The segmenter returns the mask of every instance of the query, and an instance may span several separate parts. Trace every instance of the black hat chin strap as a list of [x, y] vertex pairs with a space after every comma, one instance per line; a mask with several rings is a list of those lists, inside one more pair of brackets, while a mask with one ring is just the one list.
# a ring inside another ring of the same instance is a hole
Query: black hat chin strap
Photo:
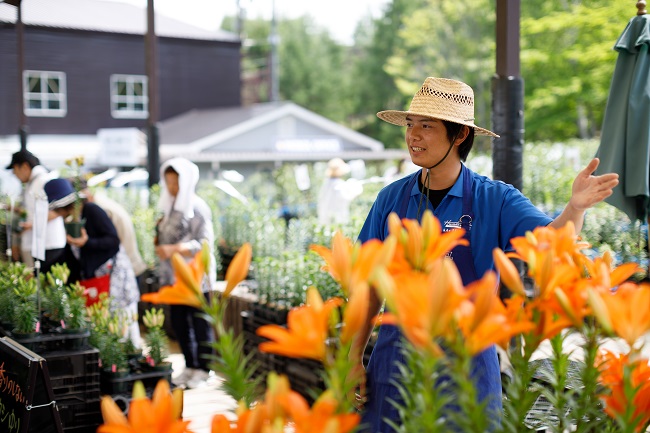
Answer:
[[[458, 136], [461, 132], [459, 131], [451, 142], [449, 147], [447, 151], [443, 157], [435, 164], [425, 169], [427, 170], [423, 184], [424, 189], [425, 187], [426, 194], [422, 194], [420, 194], [420, 199], [418, 204], [418, 208], [416, 217], [419, 221], [420, 217], [420, 213], [423, 197], [426, 195], [427, 202], [429, 201], [430, 181], [430, 170], [437, 167], [443, 162], [444, 162], [450, 153]], [[425, 203], [425, 210], [428, 206]]]
[[427, 170], [430, 170], [438, 166], [447, 158], [450, 153], [450, 152], [453, 147], [455, 139], [450, 143], [450, 145], [446, 153], [437, 163], [432, 166], [427, 168]]

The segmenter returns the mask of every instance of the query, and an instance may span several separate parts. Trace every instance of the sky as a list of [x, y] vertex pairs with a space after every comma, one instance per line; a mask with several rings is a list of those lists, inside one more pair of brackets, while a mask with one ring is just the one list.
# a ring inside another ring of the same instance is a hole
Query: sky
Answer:
[[[329, 30], [333, 38], [342, 43], [351, 44], [354, 31], [358, 22], [368, 15], [378, 17], [389, 0], [239, 0], [240, 4], [245, 9], [247, 18], [257, 18], [261, 17], [270, 19], [274, 2], [278, 19], [287, 18], [294, 18], [305, 15], [311, 15], [318, 24]], [[218, 29], [224, 15], [235, 15], [237, 8], [237, 0], [154, 0], [154, 5], [157, 12], [167, 15], [205, 29], [212, 30]], [[146, 6], [147, 0], [110, 0], [125, 2], [142, 6]]]

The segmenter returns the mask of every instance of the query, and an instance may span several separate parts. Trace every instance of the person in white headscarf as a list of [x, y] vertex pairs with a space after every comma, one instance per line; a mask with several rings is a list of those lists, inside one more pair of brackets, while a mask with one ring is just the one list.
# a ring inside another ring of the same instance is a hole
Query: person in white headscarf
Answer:
[[[160, 261], [160, 286], [173, 285], [175, 279], [170, 260], [173, 254], [178, 252], [189, 262], [201, 248], [202, 241], [207, 241], [212, 251], [214, 243], [214, 236], [211, 210], [205, 202], [194, 193], [199, 179], [199, 170], [195, 164], [184, 158], [173, 158], [163, 163], [160, 170], [161, 178], [161, 195], [159, 203], [163, 215], [157, 225], [157, 230], [155, 251]], [[170, 305], [172, 327], [185, 359], [186, 368], [174, 381], [175, 385], [193, 388], [205, 385], [210, 376], [209, 362], [212, 351], [210, 343], [214, 341], [214, 335], [211, 326], [201, 315], [199, 309], [181, 305]], [[209, 272], [203, 282], [202, 287], [204, 294], [208, 297], [216, 277], [216, 263], [211, 259]]]

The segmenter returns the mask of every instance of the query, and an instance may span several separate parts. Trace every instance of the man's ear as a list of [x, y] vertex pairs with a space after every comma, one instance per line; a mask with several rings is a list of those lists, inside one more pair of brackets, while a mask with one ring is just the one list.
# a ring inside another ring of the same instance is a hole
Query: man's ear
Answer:
[[463, 143], [469, 134], [470, 131], [468, 126], [464, 125], [463, 125], [459, 132], [454, 144], [454, 145], [458, 146]]

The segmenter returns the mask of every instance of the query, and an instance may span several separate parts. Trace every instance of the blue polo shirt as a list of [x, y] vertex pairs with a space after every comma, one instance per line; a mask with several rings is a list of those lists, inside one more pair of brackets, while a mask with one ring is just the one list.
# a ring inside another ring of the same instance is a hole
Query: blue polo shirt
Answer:
[[[461, 174], [451, 189], [433, 213], [446, 231], [459, 227], [459, 222], [462, 216], [463, 177], [465, 172], [472, 176], [473, 211], [474, 215], [470, 232], [470, 245], [477, 277], [481, 278], [486, 271], [493, 268], [492, 252], [494, 248], [508, 249], [510, 239], [525, 235], [526, 231], [531, 231], [540, 226], [546, 226], [553, 220], [532, 204], [532, 202], [511, 185], [479, 175], [469, 170], [461, 170]], [[432, 209], [430, 202], [419, 190], [417, 180], [409, 190], [412, 177], [420, 175], [421, 170], [392, 183], [381, 190], [371, 209], [358, 238], [361, 243], [374, 238], [384, 240], [388, 235], [387, 217], [392, 212], [398, 213], [405, 194], [410, 195], [406, 214], [406, 218], [415, 219], [420, 204], [420, 217], [425, 208]]]

